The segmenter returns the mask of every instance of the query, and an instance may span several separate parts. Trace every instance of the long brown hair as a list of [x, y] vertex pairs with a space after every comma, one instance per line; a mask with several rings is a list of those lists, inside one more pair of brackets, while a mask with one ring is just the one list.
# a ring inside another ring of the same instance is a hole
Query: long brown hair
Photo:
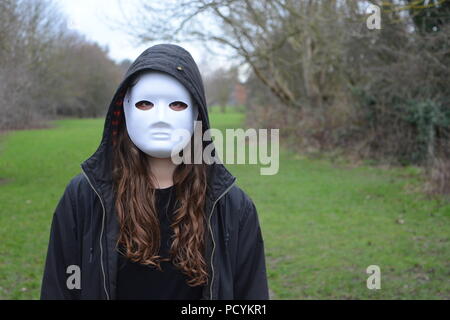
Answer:
[[172, 260], [174, 265], [190, 278], [186, 283], [191, 286], [207, 284], [206, 262], [204, 256], [204, 239], [207, 228], [204, 210], [207, 184], [206, 179], [206, 164], [181, 164], [176, 167], [173, 177], [176, 197], [176, 204], [171, 225], [174, 234], [170, 249], [170, 259], [163, 258], [158, 255], [161, 240], [159, 220], [155, 205], [155, 179], [150, 170], [149, 156], [138, 149], [130, 139], [126, 129], [123, 112], [116, 112], [116, 128], [114, 132], [113, 155], [113, 178], [116, 198], [115, 207], [119, 222], [119, 236], [116, 244], [124, 248], [123, 254], [132, 261], [147, 265], [152, 265], [161, 270], [160, 262]]

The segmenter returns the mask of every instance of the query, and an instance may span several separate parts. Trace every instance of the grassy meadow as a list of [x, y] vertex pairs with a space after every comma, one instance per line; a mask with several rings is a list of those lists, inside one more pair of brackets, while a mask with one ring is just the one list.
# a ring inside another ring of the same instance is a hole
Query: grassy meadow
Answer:
[[[280, 155], [280, 168], [278, 174], [270, 176], [259, 175], [259, 165], [226, 165], [237, 178], [237, 183], [254, 201], [258, 210], [265, 245], [270, 291], [273, 299], [450, 299], [450, 205], [438, 199], [427, 199], [420, 191], [420, 170], [416, 168], [382, 168], [365, 165], [355, 167], [344, 162], [321, 158], [307, 158], [282, 149]], [[52, 215], [57, 203], [70, 179], [80, 172], [80, 164], [97, 149], [102, 134], [104, 119], [67, 119], [54, 121], [54, 128], [11, 132], [0, 136], [0, 299], [38, 299]], [[245, 114], [231, 111], [223, 114], [214, 110], [211, 114], [211, 124], [218, 129], [242, 127]], [[381, 269], [381, 290], [369, 290], [366, 286], [366, 267], [377, 264]]]

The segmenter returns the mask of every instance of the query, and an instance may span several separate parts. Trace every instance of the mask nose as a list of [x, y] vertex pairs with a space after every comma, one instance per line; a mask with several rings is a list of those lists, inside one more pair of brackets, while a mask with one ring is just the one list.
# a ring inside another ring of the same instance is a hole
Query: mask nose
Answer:
[[156, 115], [158, 123], [159, 122], [166, 122], [166, 115], [167, 109], [166, 102], [162, 99], [158, 101], [156, 107], [156, 111], [157, 115]]

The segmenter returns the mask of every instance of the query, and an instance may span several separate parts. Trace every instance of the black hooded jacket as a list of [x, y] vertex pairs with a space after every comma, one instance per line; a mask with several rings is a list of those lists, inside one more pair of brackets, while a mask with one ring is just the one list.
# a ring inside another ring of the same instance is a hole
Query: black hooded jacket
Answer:
[[[118, 223], [114, 207], [114, 193], [112, 187], [112, 144], [117, 127], [117, 120], [123, 109], [122, 100], [133, 76], [144, 70], [152, 70], [165, 72], [173, 76], [189, 90], [198, 108], [204, 131], [210, 128], [203, 84], [198, 68], [190, 54], [180, 46], [169, 44], [159, 44], [146, 49], [131, 65], [113, 97], [106, 116], [102, 140], [95, 153], [81, 164], [81, 173], [70, 180], [54, 212], [46, 261], [41, 290], [41, 299], [116, 299], [118, 253], [116, 247], [118, 232]], [[257, 213], [254, 203], [245, 192], [236, 185], [236, 178], [221, 164], [217, 163], [208, 166], [208, 177], [207, 194], [205, 204], [208, 226], [205, 243], [205, 256], [208, 268], [208, 283], [204, 286], [202, 299], [269, 299], [268, 291], [263, 240]], [[75, 268], [79, 268], [80, 287], [74, 286]]]

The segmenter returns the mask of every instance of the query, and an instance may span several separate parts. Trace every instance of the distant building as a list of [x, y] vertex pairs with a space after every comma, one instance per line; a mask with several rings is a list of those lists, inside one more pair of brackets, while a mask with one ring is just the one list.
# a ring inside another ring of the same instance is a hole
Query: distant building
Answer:
[[246, 104], [247, 96], [247, 91], [244, 85], [240, 84], [241, 83], [236, 83], [231, 93], [229, 101], [229, 104], [235, 106], [242, 106]]

